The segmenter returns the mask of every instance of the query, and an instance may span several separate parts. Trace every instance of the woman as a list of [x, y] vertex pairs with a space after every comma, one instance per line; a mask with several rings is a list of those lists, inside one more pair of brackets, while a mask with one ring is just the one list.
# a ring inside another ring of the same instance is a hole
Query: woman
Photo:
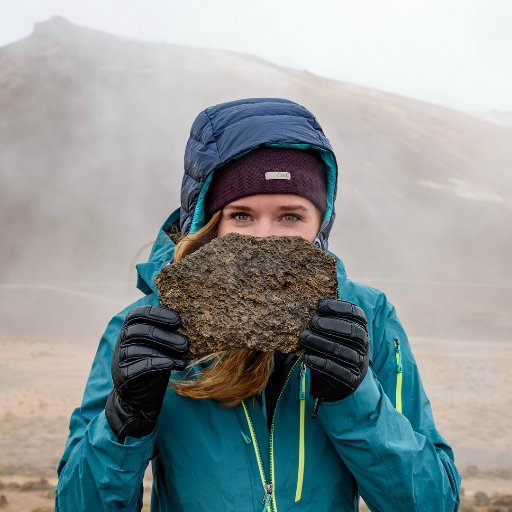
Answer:
[[[329, 143], [313, 115], [300, 105], [281, 99], [248, 99], [217, 105], [202, 112], [193, 124], [186, 151], [180, 210], [175, 211], [160, 230], [147, 264], [138, 265], [139, 289], [147, 295], [112, 319], [99, 345], [81, 406], [72, 415], [68, 442], [59, 469], [56, 510], [140, 510], [142, 499], [141, 481], [150, 459], [153, 470], [152, 510], [193, 511], [214, 510], [253, 511], [356, 511], [360, 494], [373, 511], [457, 511], [459, 479], [451, 450], [437, 431], [406, 336], [392, 306], [381, 292], [347, 279], [342, 262], [338, 260], [337, 275], [340, 300], [322, 300], [308, 327], [298, 336], [306, 355], [266, 354], [241, 349], [212, 356], [199, 367], [202, 376], [191, 381], [185, 368], [188, 341], [176, 331], [180, 324], [179, 313], [160, 307], [153, 279], [163, 266], [185, 256], [216, 236], [235, 231], [254, 236], [299, 235], [325, 250], [334, 217], [337, 171], [336, 161]], [[173, 232], [186, 235], [175, 247]]]

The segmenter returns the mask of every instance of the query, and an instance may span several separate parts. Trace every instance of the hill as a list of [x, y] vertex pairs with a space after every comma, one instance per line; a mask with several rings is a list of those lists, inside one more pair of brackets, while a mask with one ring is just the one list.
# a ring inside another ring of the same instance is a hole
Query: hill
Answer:
[[277, 66], [249, 55], [136, 41], [77, 26], [59, 17], [37, 25], [29, 37], [0, 49], [0, 240], [0, 316], [4, 331], [98, 335], [107, 317], [133, 297], [134, 263], [147, 255], [146, 244], [151, 241], [164, 219], [178, 205], [184, 147], [193, 118], [203, 107], [237, 98], [262, 96], [285, 97], [300, 102], [313, 111], [333, 144], [341, 169], [341, 187], [337, 202], [337, 222], [331, 238], [331, 249], [343, 258], [350, 276], [388, 291], [410, 333], [420, 336], [465, 339], [510, 338], [512, 295], [511, 237], [512, 185], [512, 129], [433, 105]]

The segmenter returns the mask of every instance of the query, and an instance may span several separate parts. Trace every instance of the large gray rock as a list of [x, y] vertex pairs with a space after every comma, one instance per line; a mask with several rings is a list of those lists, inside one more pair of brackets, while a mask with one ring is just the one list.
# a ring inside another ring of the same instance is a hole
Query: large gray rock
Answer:
[[155, 279], [162, 305], [179, 312], [184, 326], [179, 330], [190, 339], [190, 356], [195, 357], [232, 348], [247, 347], [254, 350], [292, 352], [299, 351], [298, 334], [308, 323], [316, 308], [318, 301], [323, 298], [337, 298], [336, 259], [300, 237], [276, 237], [258, 238], [236, 234], [229, 234], [214, 240], [180, 261], [165, 267]]

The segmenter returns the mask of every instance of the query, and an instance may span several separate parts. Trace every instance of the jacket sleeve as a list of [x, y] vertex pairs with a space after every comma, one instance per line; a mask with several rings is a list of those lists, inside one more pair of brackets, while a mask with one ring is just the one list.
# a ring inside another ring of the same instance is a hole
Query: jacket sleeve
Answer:
[[113, 351], [122, 325], [128, 312], [138, 306], [157, 303], [157, 299], [152, 294], [136, 302], [114, 317], [109, 323], [101, 339], [85, 389], [81, 406], [72, 413], [70, 424], [70, 431], [63, 456], [58, 467], [59, 480], [56, 492], [55, 508], [56, 512], [74, 512], [90, 510], [105, 511], [121, 510], [126, 511], [139, 511], [142, 507], [142, 482], [145, 470], [153, 454], [155, 439], [155, 433], [140, 439], [127, 437], [125, 444], [118, 443], [117, 438], [111, 429], [105, 416], [104, 409], [107, 397], [112, 389], [111, 363]]
[[[395, 313], [394, 308], [382, 294], [370, 327], [372, 349], [372, 363], [364, 380], [355, 392], [344, 400], [322, 404], [319, 410], [319, 417], [336, 450], [355, 478], [361, 495], [372, 511], [389, 512], [453, 512], [458, 510], [460, 478], [454, 464], [453, 452], [436, 429], [429, 401], [423, 388], [417, 367], [405, 333]], [[400, 398], [402, 402], [402, 413], [395, 409], [396, 404], [400, 410]]]

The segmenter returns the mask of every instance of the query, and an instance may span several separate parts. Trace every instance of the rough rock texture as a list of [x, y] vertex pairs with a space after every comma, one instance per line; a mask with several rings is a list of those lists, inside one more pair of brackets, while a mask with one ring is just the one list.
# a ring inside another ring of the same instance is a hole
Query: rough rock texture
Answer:
[[336, 259], [300, 237], [276, 237], [258, 238], [236, 234], [229, 234], [214, 240], [180, 261], [165, 267], [155, 279], [162, 305], [179, 312], [184, 326], [179, 330], [190, 340], [190, 357], [196, 357], [227, 349], [243, 347], [264, 351], [295, 352], [299, 350], [298, 334], [307, 325], [320, 298], [335, 298], [337, 293]]

